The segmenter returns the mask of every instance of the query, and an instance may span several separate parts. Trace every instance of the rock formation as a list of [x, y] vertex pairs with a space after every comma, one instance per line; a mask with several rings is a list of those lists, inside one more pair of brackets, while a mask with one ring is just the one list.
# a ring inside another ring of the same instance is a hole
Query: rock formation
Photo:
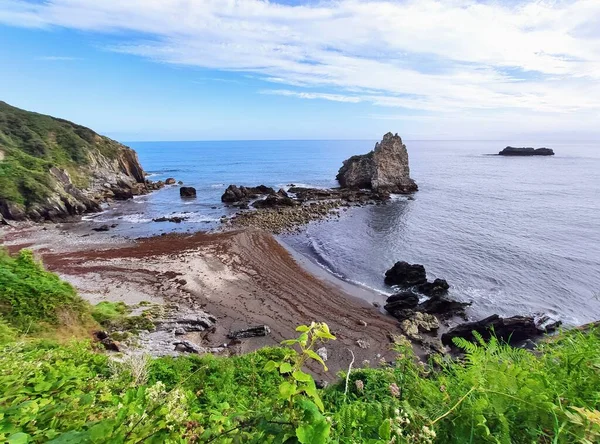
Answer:
[[391, 193], [408, 194], [419, 190], [416, 184], [410, 177], [409, 163], [407, 150], [400, 137], [391, 133], [384, 134], [382, 141], [376, 144], [374, 150], [364, 155], [357, 155], [345, 160], [336, 177], [342, 187], [351, 188], [366, 188]]
[[262, 185], [254, 187], [237, 186], [232, 184], [228, 186], [221, 198], [221, 201], [225, 203], [234, 203], [244, 201], [248, 201], [251, 199], [257, 198], [262, 195], [270, 195], [275, 194], [275, 190], [273, 188]]
[[553, 150], [548, 148], [541, 148], [535, 149], [530, 147], [526, 148], [518, 148], [509, 146], [500, 152], [499, 151], [499, 155], [504, 156], [550, 156], [555, 154]]
[[100, 210], [100, 203], [113, 199], [129, 199], [135, 195], [144, 194], [159, 186], [147, 181], [135, 151], [115, 141], [100, 135], [89, 129], [65, 120], [22, 110], [0, 101], [0, 150], [3, 154], [0, 164], [0, 215], [9, 220], [59, 220]]
[[427, 281], [426, 272], [424, 266], [419, 264], [410, 264], [404, 261], [400, 261], [395, 263], [393, 267], [385, 272], [385, 283], [388, 285], [397, 285], [403, 287], [408, 287], [425, 284]]
[[180, 190], [180, 197], [185, 198], [195, 198], [197, 195], [196, 189], [193, 187], [181, 187]]
[[494, 335], [499, 339], [511, 344], [515, 344], [556, 330], [560, 324], [559, 322], [545, 324], [539, 320], [529, 316], [515, 316], [508, 318], [503, 318], [496, 314], [479, 321], [461, 324], [451, 329], [442, 335], [442, 343], [446, 345], [452, 345], [452, 338], [459, 337], [472, 341], [476, 340], [473, 334], [474, 331], [478, 333], [485, 339], [489, 339]]

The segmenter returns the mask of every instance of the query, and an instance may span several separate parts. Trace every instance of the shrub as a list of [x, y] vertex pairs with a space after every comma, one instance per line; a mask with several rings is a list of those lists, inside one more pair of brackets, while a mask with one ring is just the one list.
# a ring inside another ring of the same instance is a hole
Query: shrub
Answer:
[[62, 319], [66, 319], [70, 322], [84, 324], [90, 321], [88, 304], [77, 295], [75, 289], [69, 284], [63, 281], [55, 274], [45, 271], [41, 263], [35, 260], [32, 252], [28, 250], [21, 250], [15, 257], [11, 257], [5, 250], [0, 249], [0, 314], [7, 323], [22, 332], [33, 332], [40, 331], [44, 325], [60, 325]]

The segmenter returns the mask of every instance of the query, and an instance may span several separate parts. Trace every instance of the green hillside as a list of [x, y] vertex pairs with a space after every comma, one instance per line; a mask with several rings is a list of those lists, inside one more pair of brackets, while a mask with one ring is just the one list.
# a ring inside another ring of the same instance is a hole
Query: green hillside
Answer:
[[62, 193], [61, 187], [57, 183], [56, 175], [51, 174], [50, 169], [54, 167], [67, 172], [73, 185], [79, 189], [86, 189], [89, 185], [95, 159], [115, 160], [124, 152], [131, 150], [120, 143], [99, 135], [90, 129], [62, 119], [27, 111], [11, 106], [0, 100], [0, 204], [3, 200], [15, 204], [26, 212], [36, 204], [43, 204], [47, 199]]

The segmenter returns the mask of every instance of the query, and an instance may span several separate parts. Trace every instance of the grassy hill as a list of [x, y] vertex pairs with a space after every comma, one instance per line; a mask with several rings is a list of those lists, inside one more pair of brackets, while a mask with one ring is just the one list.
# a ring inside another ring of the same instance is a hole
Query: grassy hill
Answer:
[[[44, 216], [48, 207], [61, 214], [61, 209], [57, 209], [61, 202], [65, 204], [65, 216], [92, 209], [91, 205], [76, 192], [94, 189], [94, 183], [106, 179], [108, 183], [116, 183], [117, 177], [128, 179], [133, 183], [144, 183], [143, 170], [137, 161], [137, 157], [131, 149], [113, 140], [99, 135], [90, 129], [65, 120], [20, 109], [0, 101], [0, 207], [10, 207], [14, 210], [2, 212], [5, 217], [12, 218], [10, 213], [20, 213], [33, 218], [39, 215]], [[75, 205], [74, 210], [68, 207]], [[72, 185], [77, 191], [71, 190]]]

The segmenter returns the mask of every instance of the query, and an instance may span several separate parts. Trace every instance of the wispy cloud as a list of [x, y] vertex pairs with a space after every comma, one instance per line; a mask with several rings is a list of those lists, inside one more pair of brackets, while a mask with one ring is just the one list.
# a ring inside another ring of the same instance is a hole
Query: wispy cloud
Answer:
[[197, 0], [193, 2], [177, 0], [49, 0], [44, 2], [0, 0], [0, 23], [41, 28], [62, 27], [94, 32], [112, 33], [119, 42], [112, 50], [148, 58], [158, 62], [246, 73], [288, 88], [259, 91], [266, 94], [354, 103], [364, 102], [383, 107], [397, 107], [436, 113], [496, 111], [496, 116], [505, 116], [513, 112], [544, 116], [543, 121], [552, 121], [561, 126], [565, 114], [576, 116], [595, 127], [600, 116], [600, 0], [526, 0], [506, 3], [471, 0], [415, 0], [393, 1], [333, 0], [294, 6], [259, 0]]
[[261, 94], [277, 95], [295, 97], [306, 99], [319, 99], [338, 102], [354, 103], [358, 103], [362, 101], [361, 97], [349, 96], [345, 95], [324, 93], [310, 92], [295, 91], [280, 89], [268, 89], [260, 91]]

